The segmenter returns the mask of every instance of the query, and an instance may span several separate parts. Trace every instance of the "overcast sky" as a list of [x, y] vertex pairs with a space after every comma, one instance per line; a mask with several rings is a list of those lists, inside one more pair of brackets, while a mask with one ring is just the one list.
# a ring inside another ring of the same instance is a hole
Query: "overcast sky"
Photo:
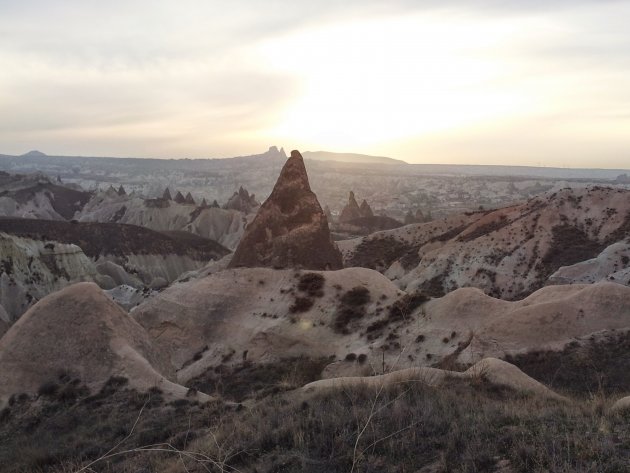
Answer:
[[413, 162], [630, 168], [630, 1], [484, 1], [480, 0], [406, 1], [211, 1], [68, 0], [62, 1], [0, 0], [0, 153], [19, 154], [35, 148], [50, 154], [155, 157], [224, 157], [257, 153], [274, 144], [288, 149], [341, 151], [385, 155]]

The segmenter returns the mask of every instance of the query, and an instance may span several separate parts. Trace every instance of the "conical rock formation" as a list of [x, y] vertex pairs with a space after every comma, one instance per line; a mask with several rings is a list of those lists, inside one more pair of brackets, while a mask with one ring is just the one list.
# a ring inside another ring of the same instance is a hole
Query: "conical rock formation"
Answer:
[[176, 194], [174, 199], [176, 203], [182, 204], [185, 203], [185, 198], [179, 190]]
[[339, 220], [342, 224], [362, 217], [360, 208], [357, 202], [353, 191], [350, 191], [349, 196], [348, 204], [344, 207], [340, 215]]
[[190, 192], [188, 192], [185, 198], [185, 202], [186, 204], [195, 205], [196, 203]]
[[371, 208], [365, 199], [364, 199], [360, 207], [360, 211], [361, 217], [365, 217], [365, 218], [374, 216], [373, 212]]
[[342, 268], [341, 254], [331, 238], [327, 219], [315, 195], [311, 190], [302, 156], [298, 151], [294, 150], [284, 166], [270, 196], [262, 205], [255, 218], [246, 229], [230, 263], [229, 267], [250, 267], [299, 268], [319, 270]]

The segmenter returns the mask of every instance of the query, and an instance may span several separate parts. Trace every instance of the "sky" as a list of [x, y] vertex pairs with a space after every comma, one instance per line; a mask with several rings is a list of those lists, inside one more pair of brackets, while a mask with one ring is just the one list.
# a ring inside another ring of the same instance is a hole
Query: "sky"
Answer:
[[417, 163], [495, 164], [573, 167], [630, 168], [630, 0], [539, 0], [517, 1], [485, 0], [348, 0], [344, 1], [210, 0], [149, 1], [129, 0], [0, 0], [0, 153], [21, 154], [36, 148], [48, 154], [180, 158], [226, 157], [259, 153], [274, 145], [290, 149], [350, 152], [387, 156]]

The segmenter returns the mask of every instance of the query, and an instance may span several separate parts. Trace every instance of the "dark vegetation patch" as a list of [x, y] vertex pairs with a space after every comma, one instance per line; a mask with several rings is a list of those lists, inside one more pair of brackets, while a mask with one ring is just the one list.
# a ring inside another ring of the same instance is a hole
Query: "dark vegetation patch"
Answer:
[[312, 297], [323, 297], [324, 293], [323, 290], [325, 282], [325, 278], [321, 274], [317, 273], [304, 273], [299, 276], [297, 288], [298, 290], [307, 294]]
[[456, 237], [469, 226], [465, 224], [458, 227], [455, 227], [443, 233], [437, 235], [431, 238], [427, 243], [441, 242], [445, 242], [450, 240]]
[[485, 224], [480, 225], [475, 228], [470, 232], [464, 235], [460, 235], [457, 239], [457, 241], [464, 242], [469, 242], [481, 237], [485, 236], [489, 234], [500, 230], [513, 223], [509, 221], [505, 215], [501, 215], [500, 217], [492, 221]]
[[556, 225], [552, 229], [552, 239], [550, 247], [548, 251], [542, 259], [539, 275], [541, 281], [546, 281], [549, 276], [562, 266], [568, 266], [595, 257], [604, 249], [606, 245], [597, 241], [590, 239], [587, 234], [578, 228], [567, 224]]
[[369, 290], [366, 287], [358, 286], [351, 289], [342, 295], [339, 300], [339, 304], [336, 310], [334, 318], [333, 327], [337, 332], [345, 334], [349, 333], [348, 325], [353, 321], [363, 318], [366, 314], [365, 305], [369, 303], [371, 299]]
[[312, 308], [314, 304], [314, 302], [312, 299], [304, 297], [296, 297], [293, 303], [289, 308], [290, 313], [301, 313], [306, 312]]
[[628, 371], [630, 364], [630, 332], [615, 332], [607, 334], [603, 339], [591, 339], [580, 342], [574, 342], [570, 344], [562, 351], [541, 351], [519, 355], [505, 357], [507, 361], [517, 366], [527, 374], [555, 390], [575, 395], [591, 395], [596, 393], [613, 394], [627, 394], [630, 390], [630, 375]]
[[314, 359], [302, 357], [286, 359], [271, 363], [255, 364], [246, 361], [236, 366], [220, 366], [215, 369], [211, 369], [190, 381], [188, 385], [192, 388], [212, 395], [216, 394], [227, 400], [240, 402], [246, 399], [259, 399], [268, 395], [300, 387], [310, 382], [320, 379], [322, 371], [331, 360], [327, 357]]
[[[62, 376], [42, 385], [36, 398], [24, 394], [12, 396], [7, 408], [0, 413], [0, 469], [3, 473], [61, 471], [74, 471], [79, 468], [61, 469], [60, 464], [67, 461], [84, 461], [96, 459], [130, 434], [134, 422], [138, 420], [132, 435], [121, 445], [121, 449], [164, 442], [172, 443], [183, 449], [186, 441], [192, 441], [207, 425], [210, 408], [186, 401], [171, 405], [165, 403], [158, 388], [143, 393], [127, 388], [127, 378], [112, 377], [99, 392], [92, 394], [77, 378]], [[140, 471], [124, 468], [131, 455], [114, 457], [95, 466], [93, 471]]]
[[[357, 246], [348, 266], [357, 267], [363, 267], [380, 271], [384, 271], [395, 261], [401, 259], [405, 259], [406, 269], [417, 266], [419, 259], [417, 255], [419, 247], [405, 243], [391, 236], [372, 238], [365, 239]], [[414, 266], [413, 263], [417, 260]]]
[[[249, 409], [234, 414], [235, 423], [225, 422], [215, 437], [228, 439], [233, 450], [252, 452], [232, 460], [230, 466], [241, 471], [291, 472], [410, 472], [427, 471], [486, 472], [512, 471], [521, 473], [539, 471], [558, 473], [595, 471], [616, 472], [627, 471], [629, 463], [627, 418], [613, 418], [606, 429], [599, 429], [602, 419], [596, 408], [588, 404], [571, 404], [520, 396], [508, 390], [494, 387], [480, 379], [473, 387], [463, 382], [454, 382], [443, 388], [433, 388], [420, 383], [409, 385], [401, 384], [377, 393], [376, 389], [357, 388], [323, 393], [301, 401], [292, 401], [281, 396], [268, 399]], [[213, 456], [219, 452], [210, 446], [205, 454]]]
[[607, 240], [607, 244], [611, 244], [621, 240], [627, 239], [630, 235], [630, 212], [628, 212], [625, 217], [621, 225], [614, 231], [610, 235]]
[[397, 321], [405, 319], [422, 304], [430, 300], [430, 297], [422, 291], [418, 291], [411, 294], [405, 294], [393, 304], [390, 306], [388, 315], [390, 321]]
[[370, 233], [378, 231], [395, 229], [403, 226], [403, 223], [390, 217], [375, 215], [374, 216], [362, 217], [346, 222], [347, 225], [359, 227]]
[[[333, 390], [298, 398], [279, 394], [249, 403], [246, 408], [217, 403], [202, 406], [184, 399], [166, 405], [158, 393], [139, 393], [127, 389], [124, 379], [114, 380], [97, 395], [80, 398], [71, 405], [41, 399], [37, 402], [22, 396], [14, 400], [8, 412], [0, 413], [0, 463], [3, 473], [76, 471], [109, 450], [129, 434], [134, 422], [139, 420], [132, 434], [116, 451], [131, 450], [137, 447], [167, 442], [178, 449], [226, 462], [218, 466], [209, 462], [201, 464], [184, 455], [149, 452], [123, 454], [92, 465], [89, 471], [108, 473], [187, 471], [198, 473], [209, 471], [308, 472], [382, 472], [455, 471], [463, 473], [509, 471], [517, 473], [624, 472], [630, 468], [628, 415], [605, 416], [602, 401], [580, 400], [568, 403], [521, 395], [489, 384], [481, 377], [473, 383], [454, 381], [443, 387], [431, 387], [422, 383], [400, 384], [381, 390], [362, 387], [340, 391]], [[242, 389], [265, 385], [264, 379], [252, 378], [253, 371], [242, 370], [225, 378], [240, 377]], [[72, 464], [59, 464], [72, 459]]]
[[424, 281], [420, 284], [418, 290], [430, 297], [443, 297], [447, 292], [444, 287], [445, 279], [445, 275], [449, 273], [450, 267], [448, 270], [443, 272], [443, 273], [432, 278], [430, 280]]
[[186, 255], [198, 260], [217, 259], [231, 252], [215, 241], [186, 232], [159, 232], [138, 226], [116, 223], [70, 222], [12, 218], [0, 217], [0, 231], [21, 237], [37, 240], [48, 240], [71, 244], [75, 244], [81, 248], [88, 257], [95, 258], [101, 255], [111, 255], [122, 256], [130, 254], [171, 254]]

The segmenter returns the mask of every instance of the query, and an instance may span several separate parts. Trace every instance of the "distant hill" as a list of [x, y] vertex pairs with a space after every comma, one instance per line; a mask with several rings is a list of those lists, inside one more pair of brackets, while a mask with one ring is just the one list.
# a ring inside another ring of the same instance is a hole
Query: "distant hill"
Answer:
[[27, 157], [43, 157], [47, 156], [46, 154], [41, 152], [37, 150], [32, 150], [20, 156]]
[[313, 152], [307, 151], [302, 154], [305, 160], [329, 161], [333, 161], [355, 163], [378, 164], [383, 164], [402, 165], [409, 164], [404, 161], [387, 157], [366, 155], [354, 153], [340, 153], [324, 151], [317, 151]]

